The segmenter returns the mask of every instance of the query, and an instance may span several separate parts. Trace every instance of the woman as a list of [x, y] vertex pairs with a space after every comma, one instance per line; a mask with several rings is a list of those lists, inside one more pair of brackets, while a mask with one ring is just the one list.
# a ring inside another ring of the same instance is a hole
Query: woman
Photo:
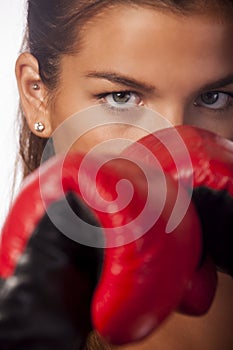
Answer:
[[[23, 53], [19, 56], [16, 65], [16, 73], [22, 108], [22, 126], [20, 138], [20, 150], [23, 161], [24, 177], [39, 166], [45, 144], [59, 126], [72, 115], [94, 105], [106, 108], [113, 115], [121, 115], [135, 106], [144, 106], [157, 112], [173, 125], [188, 124], [216, 132], [225, 137], [233, 140], [232, 114], [233, 110], [233, 88], [232, 1], [203, 0], [191, 1], [152, 0], [96, 1], [62, 1], [28, 0], [28, 24]], [[205, 317], [195, 318], [175, 314], [153, 334], [140, 343], [121, 347], [123, 349], [164, 349], [168, 350], [185, 349], [231, 349], [233, 345], [232, 329], [233, 319], [231, 295], [233, 290], [232, 280], [220, 273], [218, 292], [210, 312]], [[134, 140], [142, 136], [132, 128], [123, 129], [119, 126], [112, 127], [105, 125], [83, 134], [73, 147], [85, 152], [106, 140], [123, 136]], [[104, 347], [98, 344], [92, 339], [94, 349]]]

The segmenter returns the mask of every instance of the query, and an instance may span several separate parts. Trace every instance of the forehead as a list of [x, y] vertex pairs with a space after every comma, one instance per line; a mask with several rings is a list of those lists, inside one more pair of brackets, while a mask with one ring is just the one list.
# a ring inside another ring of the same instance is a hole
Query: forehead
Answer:
[[[228, 9], [226, 7], [220, 11], [215, 7], [201, 7], [197, 9], [184, 12], [179, 11], [172, 8], [164, 8], [154, 5], [149, 6], [145, 4], [136, 4], [132, 2], [127, 4], [118, 3], [113, 6], [108, 6], [104, 9], [100, 9], [96, 14], [92, 15], [88, 21], [84, 25], [83, 36], [86, 37], [90, 35], [91, 30], [95, 31], [97, 28], [101, 30], [105, 28], [106, 30], [113, 29], [118, 30], [132, 27], [133, 22], [138, 29], [143, 29], [143, 23], [147, 23], [147, 27], [153, 28], [152, 24], [157, 25], [155, 24], [163, 21], [165, 26], [167, 26], [169, 22], [172, 23], [190, 24], [190, 28], [195, 24], [204, 28], [204, 26], [209, 29], [220, 28], [232, 28], [233, 24], [232, 18], [233, 12], [233, 7]], [[109, 27], [105, 27], [107, 23]]]
[[215, 12], [197, 14], [199, 13], [191, 13], [188, 15], [175, 14], [170, 12], [136, 6], [119, 6], [108, 9], [94, 18], [86, 24], [83, 36], [81, 53], [90, 59], [90, 53], [96, 64], [105, 58], [110, 58], [112, 62], [124, 64], [124, 60], [132, 58], [131, 65], [137, 59], [142, 59], [149, 64], [153, 54], [153, 60], [163, 57], [165, 63], [171, 57], [178, 62], [188, 60], [191, 65], [193, 61], [201, 61], [203, 65], [208, 63], [210, 56], [212, 56], [212, 61], [220, 62], [229, 58], [232, 62], [232, 49], [233, 43], [232, 39], [233, 29], [232, 21], [223, 18], [219, 18]]

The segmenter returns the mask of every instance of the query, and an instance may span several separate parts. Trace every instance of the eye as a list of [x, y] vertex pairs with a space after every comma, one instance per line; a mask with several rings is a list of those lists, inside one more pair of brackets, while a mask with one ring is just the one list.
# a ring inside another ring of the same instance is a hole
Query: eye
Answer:
[[208, 108], [213, 109], [223, 109], [229, 106], [230, 103], [232, 99], [232, 94], [223, 92], [216, 92], [212, 91], [214, 92], [207, 92], [200, 95], [194, 103], [194, 105]]
[[141, 102], [141, 98], [139, 97], [137, 93], [132, 92], [128, 91], [121, 91], [119, 92], [114, 92], [107, 94], [104, 95], [106, 96], [102, 96], [102, 100], [112, 108], [123, 109], [125, 109], [129, 107], [134, 107], [138, 106]]

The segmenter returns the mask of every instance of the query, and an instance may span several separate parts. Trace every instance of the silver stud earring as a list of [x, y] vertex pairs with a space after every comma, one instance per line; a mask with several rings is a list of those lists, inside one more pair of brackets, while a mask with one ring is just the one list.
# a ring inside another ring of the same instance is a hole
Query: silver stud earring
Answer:
[[43, 132], [45, 128], [45, 125], [43, 123], [39, 122], [38, 122], [34, 124], [34, 129], [38, 132]]
[[34, 90], [39, 90], [40, 88], [38, 83], [33, 83], [32, 88]]

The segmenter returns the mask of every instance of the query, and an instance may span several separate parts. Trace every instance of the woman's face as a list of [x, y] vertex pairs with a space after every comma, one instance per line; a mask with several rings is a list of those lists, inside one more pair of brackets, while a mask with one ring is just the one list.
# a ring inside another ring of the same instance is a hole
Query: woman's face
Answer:
[[[111, 118], [122, 116], [122, 121], [128, 110], [132, 111], [135, 106], [143, 106], [156, 111], [174, 125], [181, 124], [190, 124], [216, 132], [228, 138], [233, 139], [233, 46], [232, 41], [233, 27], [230, 22], [217, 20], [214, 15], [197, 15], [184, 16], [138, 7], [121, 7], [108, 10], [94, 19], [86, 26], [83, 36], [82, 47], [76, 55], [67, 55], [62, 58], [59, 90], [48, 110], [53, 131], [71, 115], [81, 110], [94, 105], [101, 105], [104, 111], [108, 107]], [[137, 139], [143, 135], [142, 131], [133, 127], [118, 125], [106, 125], [86, 133], [75, 145], [80, 149], [86, 151], [96, 144], [110, 138], [127, 137], [131, 139]]]

